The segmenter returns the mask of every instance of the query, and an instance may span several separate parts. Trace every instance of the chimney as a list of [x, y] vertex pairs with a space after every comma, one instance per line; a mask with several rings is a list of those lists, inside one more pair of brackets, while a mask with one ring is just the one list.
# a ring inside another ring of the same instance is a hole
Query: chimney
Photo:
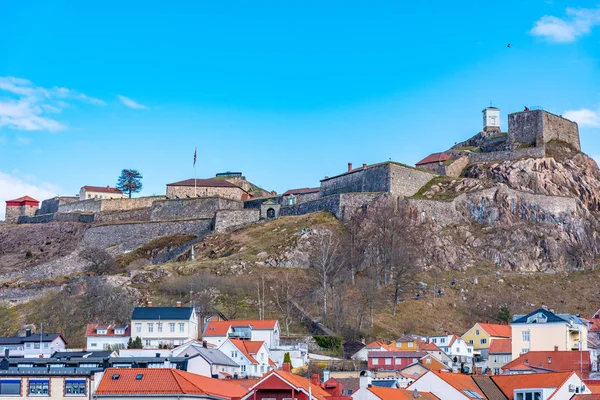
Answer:
[[558, 346], [555, 345], [554, 347], [554, 351], [558, 351]]
[[348, 165], [348, 172], [352, 171], [352, 163], [349, 162]]
[[291, 370], [290, 363], [283, 363], [282, 366], [282, 370], [285, 372], [291, 372]]
[[329, 179], [329, 176], [325, 176], [324, 179]]
[[364, 170], [367, 166], [367, 164], [365, 163], [364, 164], [363, 162], [362, 167]]
[[152, 301], [149, 300], [147, 303], [147, 307], [152, 307], [152, 303], [153, 305]]
[[25, 335], [26, 337], [30, 337], [31, 335], [31, 330], [32, 329], [28, 328], [25, 331]]
[[330, 379], [330, 371], [328, 370], [324, 370], [323, 373], [323, 381], [326, 382]]
[[5, 348], [4, 354], [4, 358], [7, 359], [9, 358], [9, 354], [10, 352], [9, 348]]
[[319, 374], [312, 374], [312, 384], [317, 385], [321, 384], [320, 383]]
[[541, 307], [543, 308], [541, 309], [548, 310], [548, 307], [544, 304], [543, 303]]
[[181, 301], [177, 301], [177, 307], [182, 307], [182, 302]]
[[207, 341], [205, 340], [202, 341], [202, 346], [203, 348], [207, 348]]
[[366, 389], [371, 386], [371, 373], [368, 371], [361, 371], [359, 377], [359, 385], [360, 389]]

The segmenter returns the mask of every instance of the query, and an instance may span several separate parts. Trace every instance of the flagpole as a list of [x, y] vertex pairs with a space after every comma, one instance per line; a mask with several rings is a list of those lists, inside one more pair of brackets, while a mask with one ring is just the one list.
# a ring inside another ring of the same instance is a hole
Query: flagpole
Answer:
[[194, 196], [196, 199], [197, 195], [197, 191], [196, 166], [196, 162], [197, 148], [195, 148], [194, 155], [194, 160], [193, 164], [194, 168]]

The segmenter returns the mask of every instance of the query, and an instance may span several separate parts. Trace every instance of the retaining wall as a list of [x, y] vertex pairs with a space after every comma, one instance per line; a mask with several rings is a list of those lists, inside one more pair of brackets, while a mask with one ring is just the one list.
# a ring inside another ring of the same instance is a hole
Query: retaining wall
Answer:
[[149, 197], [111, 199], [91, 199], [58, 205], [58, 213], [67, 213], [77, 211], [91, 212], [96, 213], [104, 211], [123, 211], [151, 207], [154, 201], [161, 200], [165, 198], [164, 196], [153, 196]]
[[214, 228], [217, 233], [241, 227], [253, 223], [258, 222], [260, 218], [260, 209], [240, 209], [238, 210], [220, 210], [216, 211], [214, 221]]
[[328, 211], [335, 215], [338, 219], [349, 219], [355, 211], [360, 207], [372, 201], [382, 193], [344, 193], [320, 198], [315, 200], [297, 204], [290, 206], [283, 206], [280, 210], [280, 216], [289, 216], [302, 215], [314, 212], [323, 211]]
[[72, 203], [80, 201], [78, 197], [55, 197], [55, 198], [44, 200], [42, 201], [41, 206], [37, 214], [47, 214], [54, 213], [58, 212], [59, 205]]
[[522, 158], [541, 158], [545, 157], [545, 146], [540, 147], [534, 147], [514, 150], [485, 153], [468, 153], [469, 160], [471, 163], [480, 162], [487, 162], [511, 160]]
[[217, 211], [223, 209], [243, 209], [244, 202], [218, 197], [210, 197], [208, 198], [176, 199], [163, 200], [154, 202], [150, 214], [150, 220], [155, 221], [162, 221], [184, 219], [207, 218], [213, 218]]

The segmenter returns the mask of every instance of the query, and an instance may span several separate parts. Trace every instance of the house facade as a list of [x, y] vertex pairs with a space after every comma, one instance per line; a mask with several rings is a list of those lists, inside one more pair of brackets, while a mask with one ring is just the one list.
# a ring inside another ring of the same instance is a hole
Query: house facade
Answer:
[[511, 361], [512, 353], [512, 345], [510, 339], [493, 339], [490, 345], [489, 350], [488, 366], [491, 371], [493, 375], [499, 375], [503, 373], [503, 367]]
[[228, 339], [217, 348], [240, 367], [239, 372], [239, 377], [243, 378], [250, 377], [261, 377], [266, 373], [272, 370], [276, 367], [275, 363], [271, 360], [269, 351], [264, 341], [255, 341], [236, 339]]
[[372, 371], [399, 371], [410, 365], [418, 362], [423, 357], [428, 354], [424, 352], [396, 351], [372, 351], [368, 353], [368, 369]]
[[556, 314], [544, 307], [525, 315], [515, 315], [511, 324], [512, 340], [512, 358], [513, 360], [530, 351], [548, 351], [552, 350], [556, 347], [560, 350], [564, 351], [573, 350], [580, 350], [587, 351], [587, 328], [585, 324], [579, 317], [568, 314]]
[[351, 359], [355, 360], [366, 361], [368, 360], [368, 353], [372, 351], [391, 351], [393, 350], [392, 346], [388, 344], [383, 340], [379, 339], [368, 344], [352, 356], [351, 355]]
[[188, 366], [188, 371], [204, 376], [209, 377], [222, 379], [231, 378], [238, 378], [240, 375], [240, 366], [221, 351], [215, 348], [209, 348], [206, 342], [202, 343], [194, 342], [180, 346], [172, 350], [172, 354], [177, 357], [185, 357], [192, 358]]
[[214, 321], [210, 320], [206, 325], [202, 334], [202, 339], [213, 345], [220, 346], [229, 338], [234, 339], [257, 341], [261, 341], [265, 342], [268, 348], [279, 346], [280, 338], [280, 328], [278, 320], [244, 320]]
[[99, 199], [111, 199], [126, 198], [127, 196], [119, 189], [108, 186], [104, 187], [98, 186], [84, 186], [80, 189], [79, 196], [80, 200]]
[[131, 326], [128, 324], [88, 324], [86, 330], [86, 349], [93, 350], [126, 349], [131, 335]]
[[465, 342], [461, 337], [454, 335], [446, 335], [434, 336], [427, 337], [427, 340], [440, 348], [443, 352], [449, 356], [452, 361], [452, 366], [456, 368], [462, 365], [471, 366], [474, 360], [473, 351], [473, 347]]
[[198, 338], [198, 320], [193, 307], [182, 307], [179, 302], [177, 307], [153, 307], [150, 301], [146, 307], [136, 307], [132, 313], [131, 330], [131, 338], [140, 337], [145, 348], [158, 348], [159, 345], [166, 345], [170, 347], [174, 347]]
[[3, 355], [8, 351], [8, 357], [49, 357], [55, 352], [64, 350], [67, 343], [63, 336], [59, 334], [50, 333], [36, 334], [32, 334], [30, 329], [27, 329], [24, 336], [4, 337], [0, 339], [0, 350]]
[[507, 325], [480, 323], [476, 323], [473, 327], [466, 332], [462, 337], [465, 342], [473, 347], [474, 356], [479, 357], [484, 360], [488, 360], [488, 353], [492, 340], [499, 339], [510, 339], [511, 335], [511, 327]]
[[24, 196], [19, 198], [11, 200], [6, 200], [5, 222], [10, 223], [17, 223], [20, 216], [26, 216], [33, 217], [39, 208], [39, 201], [29, 196]]
[[248, 199], [252, 197], [249, 193], [240, 187], [224, 179], [211, 178], [207, 179], [195, 179], [193, 178], [177, 182], [167, 184], [166, 189], [166, 196], [171, 199], [178, 198], [213, 197], [220, 197], [239, 201]]
[[23, 370], [8, 370], [0, 369], [0, 400], [13, 400], [16, 398], [43, 398], [52, 400], [81, 399], [90, 399], [95, 389], [95, 385], [103, 371], [95, 369], [81, 370], [71, 370], [49, 371], [44, 369], [36, 371], [31, 369]]

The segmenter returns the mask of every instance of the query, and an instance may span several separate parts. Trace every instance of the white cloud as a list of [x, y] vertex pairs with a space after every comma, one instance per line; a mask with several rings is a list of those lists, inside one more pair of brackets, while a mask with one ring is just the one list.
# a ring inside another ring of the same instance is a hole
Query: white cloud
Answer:
[[121, 95], [117, 95], [117, 97], [121, 103], [125, 105], [126, 107], [134, 109], [147, 109], [148, 107], [133, 100], [127, 97]]
[[55, 87], [49, 89], [39, 86], [28, 80], [14, 77], [0, 77], [0, 128], [6, 127], [11, 129], [33, 131], [40, 130], [53, 132], [66, 129], [65, 125], [54, 117], [50, 117], [46, 114], [57, 114], [70, 105], [69, 102], [83, 102], [95, 105], [107, 105], [104, 101], [67, 88]]
[[589, 34], [594, 26], [600, 25], [600, 8], [592, 9], [582, 9], [567, 8], [565, 18], [561, 18], [547, 15], [536, 21], [534, 27], [530, 30], [531, 35], [543, 37], [552, 42], [559, 43], [568, 43], [573, 42], [583, 35]]
[[563, 113], [563, 117], [573, 121], [577, 122], [579, 126], [590, 127], [600, 127], [600, 109], [595, 110], [583, 108], [578, 110], [568, 110]]
[[26, 181], [16, 176], [0, 171], [0, 186], [3, 190], [0, 190], [0, 220], [4, 220], [5, 216], [5, 201], [28, 195], [40, 201], [56, 196], [60, 191], [58, 186], [48, 183], [34, 184]]

